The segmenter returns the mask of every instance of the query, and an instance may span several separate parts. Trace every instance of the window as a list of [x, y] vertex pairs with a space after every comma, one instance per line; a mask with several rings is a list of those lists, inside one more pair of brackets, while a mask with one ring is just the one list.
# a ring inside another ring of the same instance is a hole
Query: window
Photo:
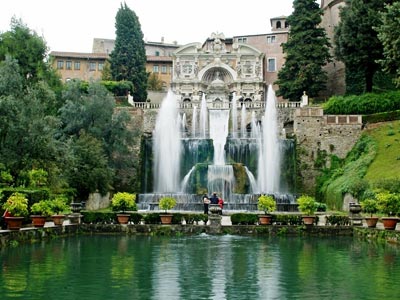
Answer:
[[104, 67], [104, 63], [100, 62], [98, 64], [98, 70], [101, 71], [102, 71]]
[[276, 36], [272, 35], [274, 36], [267, 36], [267, 42], [268, 44], [273, 43], [277, 42], [276, 41]]
[[89, 71], [95, 71], [96, 69], [96, 62], [90, 62], [89, 65]]
[[166, 74], [167, 72], [167, 66], [166, 65], [162, 65], [161, 68], [161, 73]]
[[57, 63], [57, 69], [63, 69], [64, 67], [64, 61], [60, 60], [58, 60]]
[[268, 58], [267, 63], [267, 71], [270, 72], [275, 72], [276, 70], [276, 59], [274, 58]]
[[158, 73], [159, 71], [159, 66], [157, 65], [153, 65], [153, 73]]
[[282, 27], [281, 22], [282, 21], [277, 21], [276, 26], [276, 28], [280, 29]]
[[243, 38], [238, 38], [238, 42], [241, 43], [247, 43], [247, 38], [245, 37], [241, 37]]
[[66, 61], [66, 70], [72, 70], [72, 61]]
[[80, 70], [80, 61], [75, 61], [74, 64], [74, 69], [76, 70]]
[[155, 51], [155, 56], [160, 56], [160, 52], [159, 51]]
[[289, 28], [289, 25], [287, 21], [285, 21], [285, 28]]

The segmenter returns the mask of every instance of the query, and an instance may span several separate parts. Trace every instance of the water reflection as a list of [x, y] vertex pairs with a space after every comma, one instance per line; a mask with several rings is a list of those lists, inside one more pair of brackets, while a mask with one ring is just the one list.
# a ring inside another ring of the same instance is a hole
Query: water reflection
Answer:
[[325, 298], [346, 299], [375, 299], [385, 297], [399, 299], [400, 293], [396, 287], [400, 279], [399, 247], [389, 245], [375, 245], [346, 238], [261, 238], [233, 236], [215, 236], [202, 235], [189, 237], [150, 237], [108, 236], [78, 237], [5, 249], [0, 254], [0, 299], [7, 299], [106, 299], [296, 299], [318, 299]]

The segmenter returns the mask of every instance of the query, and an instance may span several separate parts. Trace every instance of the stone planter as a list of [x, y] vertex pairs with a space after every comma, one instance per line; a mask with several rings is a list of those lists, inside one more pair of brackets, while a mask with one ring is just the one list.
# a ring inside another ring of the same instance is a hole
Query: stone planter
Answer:
[[381, 220], [383, 224], [385, 230], [393, 230], [395, 229], [397, 224], [399, 220], [398, 218], [394, 217], [382, 217]]

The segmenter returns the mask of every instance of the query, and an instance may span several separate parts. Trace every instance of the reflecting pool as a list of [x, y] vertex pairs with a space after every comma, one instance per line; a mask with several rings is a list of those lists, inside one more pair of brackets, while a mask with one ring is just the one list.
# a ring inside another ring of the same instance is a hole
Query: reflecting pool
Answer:
[[384, 299], [400, 299], [400, 248], [392, 245], [377, 245], [348, 238], [276, 238], [232, 236], [228, 235], [220, 236], [199, 235], [187, 237], [99, 236], [80, 236], [5, 249], [0, 252], [0, 299], [85, 299], [272, 299]]

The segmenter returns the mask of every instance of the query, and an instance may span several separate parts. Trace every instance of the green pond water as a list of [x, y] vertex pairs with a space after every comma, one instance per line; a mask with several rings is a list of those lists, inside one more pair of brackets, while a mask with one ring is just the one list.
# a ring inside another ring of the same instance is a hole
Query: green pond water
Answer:
[[62, 239], [5, 249], [0, 252], [0, 299], [81, 299], [85, 300], [98, 299], [369, 299], [400, 299], [400, 248], [389, 244], [377, 245], [348, 238], [276, 238], [232, 236], [228, 235], [220, 236], [199, 235], [187, 237], [99, 236], [85, 236]]

